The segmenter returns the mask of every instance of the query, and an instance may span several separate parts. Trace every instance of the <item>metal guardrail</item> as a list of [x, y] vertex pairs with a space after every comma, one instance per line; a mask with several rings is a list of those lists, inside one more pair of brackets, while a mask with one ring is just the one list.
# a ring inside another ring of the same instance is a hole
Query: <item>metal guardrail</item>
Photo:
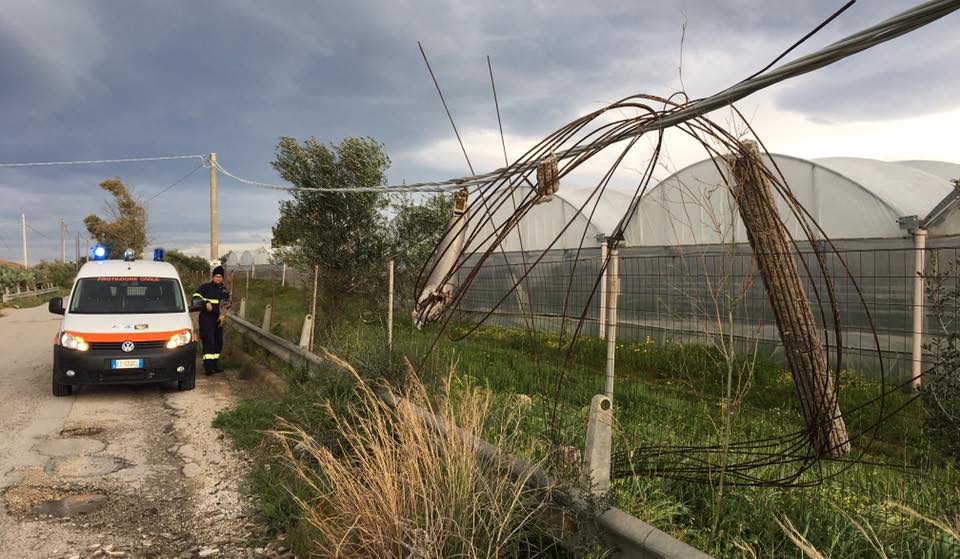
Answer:
[[[713, 559], [709, 555], [679, 540], [618, 508], [611, 507], [596, 517], [597, 524], [605, 533], [610, 544], [616, 548], [615, 558], [653, 559]], [[450, 425], [430, 412], [398, 397], [386, 389], [377, 393], [387, 404], [394, 407], [404, 404], [412, 406], [424, 422], [432, 428], [444, 432], [454, 432], [472, 442], [483, 457], [503, 465], [510, 475], [517, 479], [527, 479], [528, 484], [538, 489], [548, 490], [553, 485], [547, 473], [541, 468], [521, 458], [504, 453], [488, 442], [477, 438]], [[324, 366], [330, 364], [322, 358], [233, 314], [227, 314], [227, 318], [248, 338], [278, 359], [294, 366]], [[589, 506], [580, 498], [563, 493], [554, 493], [556, 501], [589, 511]]]
[[5, 292], [2, 295], [2, 302], [4, 303], [18, 299], [34, 297], [55, 292], [59, 289], [56, 285], [49, 287], [37, 290], [27, 291]]

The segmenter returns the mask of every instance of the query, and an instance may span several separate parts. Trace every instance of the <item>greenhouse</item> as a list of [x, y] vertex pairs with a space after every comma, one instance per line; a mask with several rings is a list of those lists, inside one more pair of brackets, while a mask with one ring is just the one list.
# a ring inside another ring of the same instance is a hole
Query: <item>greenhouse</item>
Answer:
[[[873, 372], [881, 369], [876, 350], [882, 350], [884, 369], [904, 378], [921, 366], [922, 332], [930, 329], [926, 318], [921, 272], [933, 275], [940, 263], [957, 260], [960, 243], [960, 202], [953, 180], [960, 177], [960, 164], [936, 161], [887, 162], [869, 159], [837, 157], [810, 160], [776, 154], [767, 157], [767, 168], [782, 174], [797, 200], [823, 230], [812, 247], [781, 199], [779, 211], [797, 245], [798, 270], [806, 283], [807, 294], [832, 348], [837, 342], [829, 300], [832, 287], [839, 315], [842, 366]], [[681, 169], [650, 187], [627, 219], [619, 255], [620, 297], [618, 307], [619, 339], [625, 342], [649, 338], [662, 342], [715, 343], [721, 334], [776, 357], [778, 335], [735, 203], [723, 180], [724, 164], [708, 158]], [[518, 326], [529, 323], [521, 315], [531, 315], [537, 329], [572, 331], [582, 314], [584, 335], [602, 335], [605, 282], [600, 273], [606, 252], [605, 241], [631, 208], [631, 192], [608, 189], [599, 200], [592, 190], [562, 185], [550, 201], [536, 205], [485, 262], [458, 309], [470, 320], [485, 318], [491, 325]], [[488, 219], [482, 208], [473, 207], [472, 225], [480, 228], [461, 278], [470, 270], [484, 247], [483, 240], [511, 216], [513, 205], [508, 201]], [[824, 266], [818, 266], [815, 248], [826, 251]], [[509, 288], [527, 272], [516, 294]]]

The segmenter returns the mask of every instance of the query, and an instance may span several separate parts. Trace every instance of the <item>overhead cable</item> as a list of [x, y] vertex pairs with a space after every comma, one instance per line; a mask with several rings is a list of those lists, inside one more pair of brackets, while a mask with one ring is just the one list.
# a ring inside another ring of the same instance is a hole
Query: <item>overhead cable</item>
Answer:
[[415, 185], [356, 187], [315, 188], [272, 184], [242, 178], [225, 169], [218, 159], [214, 164], [218, 170], [225, 175], [239, 182], [260, 188], [290, 192], [297, 191], [336, 192], [362, 193], [377, 192], [400, 193], [413, 193], [420, 192], [439, 193], [459, 190], [462, 185], [452, 184], [448, 180], [434, 183], [419, 183]]
[[173, 183], [158, 192], [146, 200], [145, 203], [148, 203], [170, 190], [191, 176], [197, 171], [202, 168], [206, 166], [208, 160], [203, 161], [196, 167]]
[[143, 162], [173, 160], [190, 159], [199, 158], [197, 159], [206, 160], [208, 156], [203, 154], [196, 154], [192, 155], [165, 156], [153, 157], [129, 158], [113, 159], [91, 160], [61, 161], [43, 162], [9, 163], [0, 163], [0, 167], [26, 167], [49, 166], [75, 165], [94, 164], [123, 163]]

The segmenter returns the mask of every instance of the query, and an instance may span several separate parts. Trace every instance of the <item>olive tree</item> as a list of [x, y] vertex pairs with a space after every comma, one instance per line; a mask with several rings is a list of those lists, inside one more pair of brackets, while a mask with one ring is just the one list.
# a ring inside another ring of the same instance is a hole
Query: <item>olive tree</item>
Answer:
[[141, 256], [147, 243], [146, 223], [147, 219], [143, 203], [134, 196], [123, 183], [118, 176], [100, 182], [100, 188], [111, 194], [113, 199], [107, 202], [107, 219], [91, 213], [83, 220], [89, 233], [101, 244], [105, 246], [112, 257], [117, 257], [127, 249], [132, 249], [137, 257]]
[[[280, 217], [273, 229], [272, 244], [286, 262], [292, 263], [305, 271], [311, 271], [314, 266], [319, 266], [322, 287], [331, 300], [379, 284], [389, 247], [387, 211], [388, 201], [386, 194], [375, 192], [323, 192], [300, 190], [292, 193], [292, 199], [280, 201]], [[383, 144], [371, 138], [347, 138], [336, 144], [325, 144], [312, 137], [302, 142], [290, 137], [281, 137], [272, 165], [283, 179], [300, 188], [339, 188], [352, 189], [384, 185], [390, 161]]]

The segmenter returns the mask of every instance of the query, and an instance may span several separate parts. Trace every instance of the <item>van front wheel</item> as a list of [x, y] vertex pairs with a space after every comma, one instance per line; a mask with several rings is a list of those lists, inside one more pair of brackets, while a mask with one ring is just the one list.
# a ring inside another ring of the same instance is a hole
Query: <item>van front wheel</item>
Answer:
[[72, 394], [72, 385], [58, 383], [54, 377], [52, 384], [52, 392], [55, 397], [61, 397], [68, 396]]
[[183, 391], [192, 390], [195, 388], [196, 380], [196, 376], [195, 372], [191, 373], [189, 377], [177, 381], [177, 386], [178, 390]]

